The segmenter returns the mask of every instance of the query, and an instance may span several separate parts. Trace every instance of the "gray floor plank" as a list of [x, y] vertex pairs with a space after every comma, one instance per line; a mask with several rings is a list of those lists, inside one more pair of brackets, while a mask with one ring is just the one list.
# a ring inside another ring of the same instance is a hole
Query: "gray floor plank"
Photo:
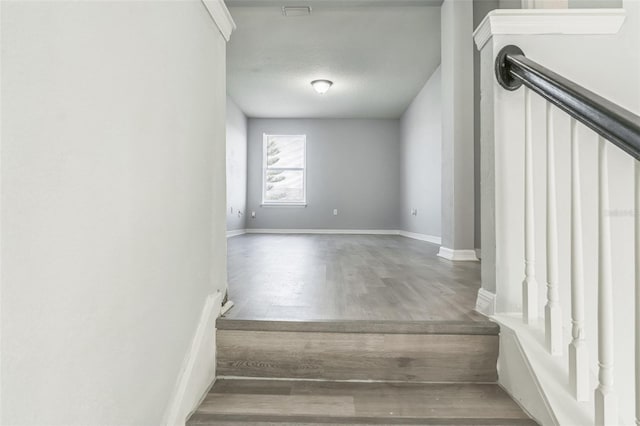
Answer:
[[251, 234], [228, 239], [228, 269], [229, 297], [237, 305], [227, 313], [226, 318], [262, 320], [300, 320], [467, 321], [486, 321], [485, 317], [474, 311], [477, 292], [480, 286], [480, 264], [476, 262], [451, 262], [437, 256], [438, 245], [397, 236], [379, 235], [267, 235]]
[[460, 335], [499, 335], [499, 325], [489, 321], [484, 322], [478, 321], [402, 321], [362, 320], [327, 320], [285, 321], [253, 320], [219, 318], [216, 325], [218, 330], [272, 331], [309, 332], [371, 333], [394, 334], [437, 334]]
[[218, 380], [188, 424], [198, 424], [209, 419], [229, 421], [243, 421], [321, 423], [334, 422], [338, 424], [506, 424], [534, 424], [499, 386], [490, 384], [410, 384], [253, 380]]

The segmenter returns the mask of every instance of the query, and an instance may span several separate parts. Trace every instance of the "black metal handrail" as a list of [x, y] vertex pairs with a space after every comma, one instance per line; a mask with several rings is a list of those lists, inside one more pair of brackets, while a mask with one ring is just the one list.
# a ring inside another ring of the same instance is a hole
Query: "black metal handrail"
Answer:
[[640, 117], [628, 110], [563, 77], [527, 58], [519, 47], [510, 45], [503, 48], [499, 53], [496, 59], [495, 66], [496, 77], [501, 86], [510, 91], [516, 90], [523, 84], [562, 110], [635, 158], [640, 161]]

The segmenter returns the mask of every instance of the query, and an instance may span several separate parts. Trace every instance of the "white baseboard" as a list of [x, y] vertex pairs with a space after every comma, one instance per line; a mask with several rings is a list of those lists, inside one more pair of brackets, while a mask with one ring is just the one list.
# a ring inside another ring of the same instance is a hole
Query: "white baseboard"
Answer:
[[307, 234], [362, 235], [398, 235], [409, 238], [441, 245], [441, 241], [440, 237], [399, 230], [373, 229], [275, 229], [269, 228], [267, 229], [248, 229], [240, 231], [227, 231], [227, 238], [237, 235], [245, 234]]
[[242, 229], [238, 230], [230, 230], [226, 232], [226, 237], [229, 238], [236, 236], [242, 235], [247, 233], [247, 230], [245, 229]]
[[493, 293], [481, 287], [478, 292], [475, 310], [480, 313], [489, 316], [495, 315], [495, 305], [496, 295]]
[[441, 237], [433, 236], [425, 234], [415, 233], [407, 231], [400, 230], [399, 235], [409, 238], [432, 243], [439, 245], [441, 244]]
[[440, 252], [439, 250], [438, 256], [439, 256], [452, 261], [478, 261], [475, 250], [455, 250], [444, 247], [440, 247]]
[[252, 234], [338, 234], [361, 235], [400, 235], [400, 231], [396, 230], [373, 230], [337, 229], [247, 229], [245, 233]]
[[215, 327], [216, 319], [220, 313], [222, 298], [222, 293], [218, 292], [208, 296], [206, 300], [194, 335], [191, 344], [183, 362], [174, 391], [170, 399], [169, 404], [165, 412], [163, 424], [169, 426], [184, 426], [187, 417], [196, 407], [200, 402], [202, 397], [215, 379], [216, 354]]
[[594, 424], [593, 411], [593, 403], [578, 403], [568, 389], [564, 379], [568, 374], [566, 359], [550, 355], [538, 338], [544, 333], [544, 325], [538, 324], [534, 331], [529, 325], [523, 325], [520, 314], [515, 316], [499, 315], [492, 317], [500, 326], [500, 348], [498, 360], [499, 383], [525, 411], [541, 425], [553, 425]]
[[235, 305], [233, 301], [229, 300], [221, 307], [220, 316], [222, 316], [225, 314]]

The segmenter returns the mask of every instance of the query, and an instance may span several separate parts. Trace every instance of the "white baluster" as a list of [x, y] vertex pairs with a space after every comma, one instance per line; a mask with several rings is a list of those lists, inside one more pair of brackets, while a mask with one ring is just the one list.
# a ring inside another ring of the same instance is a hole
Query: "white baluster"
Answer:
[[569, 346], [569, 372], [570, 384], [575, 397], [579, 401], [588, 401], [590, 392], [589, 379], [588, 351], [585, 340], [584, 321], [584, 287], [583, 264], [583, 246], [582, 223], [580, 166], [577, 130], [577, 121], [571, 118], [571, 304], [572, 326], [572, 341]]
[[531, 92], [526, 87], [524, 91], [525, 99], [525, 211], [525, 278], [522, 285], [523, 313], [523, 321], [528, 324], [538, 318], [537, 297], [538, 287], [535, 276], [535, 244], [534, 221], [533, 166], [532, 116], [531, 107]]
[[545, 332], [547, 348], [552, 355], [562, 355], [562, 315], [559, 301], [558, 282], [558, 253], [557, 230], [556, 193], [555, 166], [555, 153], [554, 126], [552, 106], [548, 101], [546, 105], [547, 137], [547, 223], [546, 229], [547, 253], [547, 302], [545, 308]]
[[617, 407], [617, 398], [613, 384], [614, 380], [613, 371], [614, 366], [613, 351], [613, 313], [610, 228], [608, 212], [609, 206], [608, 171], [606, 141], [600, 136], [598, 140], [599, 148], [599, 224], [598, 228], [599, 240], [598, 315], [598, 342], [599, 384], [595, 392], [595, 418], [597, 426], [614, 425], [619, 423]]
[[635, 403], [636, 425], [640, 425], [640, 161], [636, 161], [635, 164]]

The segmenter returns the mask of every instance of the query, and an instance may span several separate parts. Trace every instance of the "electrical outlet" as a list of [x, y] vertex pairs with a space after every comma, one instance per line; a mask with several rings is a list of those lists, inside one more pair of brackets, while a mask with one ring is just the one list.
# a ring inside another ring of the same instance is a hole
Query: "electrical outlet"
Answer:
[[413, 208], [415, 209], [411, 209], [411, 215], [413, 216], [417, 216], [417, 209]]
[[256, 217], [256, 212], [254, 211], [251, 212], [251, 216], [254, 220]]
[[336, 216], [338, 215], [338, 209], [334, 209], [333, 211], [333, 215]]

